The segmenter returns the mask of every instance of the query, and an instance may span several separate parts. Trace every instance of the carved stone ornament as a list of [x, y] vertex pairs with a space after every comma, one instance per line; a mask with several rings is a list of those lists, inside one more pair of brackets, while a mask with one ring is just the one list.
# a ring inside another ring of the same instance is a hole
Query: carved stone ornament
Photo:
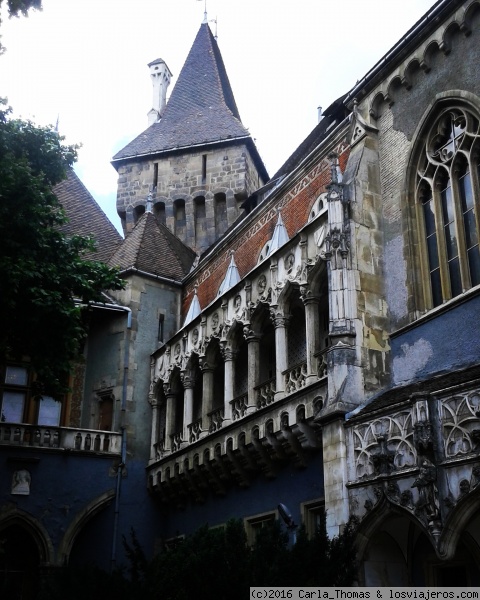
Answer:
[[179, 343], [178, 342], [175, 346], [174, 351], [174, 359], [176, 363], [179, 363], [181, 360], [181, 348]]
[[387, 444], [387, 440], [385, 436], [377, 436], [377, 440], [380, 448], [374, 453], [372, 453], [371, 457], [376, 475], [383, 474], [390, 474], [395, 468], [394, 461], [396, 453], [388, 449]]
[[418, 421], [414, 426], [414, 438], [413, 438], [415, 447], [420, 454], [425, 454], [433, 450], [433, 434], [431, 425], [429, 421]]
[[11, 495], [30, 495], [31, 476], [29, 471], [24, 469], [20, 469], [22, 470], [15, 471], [12, 480]]
[[293, 253], [290, 253], [285, 257], [284, 262], [284, 267], [287, 273], [291, 273], [294, 267], [295, 261], [295, 257]]
[[400, 489], [398, 485], [395, 481], [389, 481], [387, 484], [386, 493], [387, 497], [391, 500], [397, 503], [401, 502], [400, 501], [401, 495]]
[[442, 413], [443, 435], [445, 455], [447, 459], [464, 456], [479, 451], [480, 439], [479, 420], [480, 396], [477, 390], [472, 390], [461, 393], [452, 395], [442, 399], [441, 408]]
[[261, 275], [258, 280], [257, 283], [257, 291], [260, 296], [262, 296], [265, 292], [267, 285], [267, 280], [265, 275]]
[[192, 332], [192, 343], [195, 348], [198, 346], [199, 337], [199, 333], [198, 328], [194, 328]]
[[339, 253], [344, 260], [347, 256], [350, 249], [349, 232], [346, 228], [342, 231], [337, 227], [333, 227], [325, 238], [325, 250], [323, 254], [324, 260], [331, 260], [333, 255]]
[[411, 491], [412, 490], [405, 490], [401, 493], [400, 498], [400, 505], [410, 509], [413, 509], [413, 495]]
[[438, 490], [436, 484], [437, 476], [436, 467], [427, 458], [422, 457], [418, 476], [411, 487], [417, 488], [419, 497], [415, 507], [415, 511], [418, 516], [425, 518], [430, 529], [434, 532], [438, 530], [441, 526], [440, 506], [438, 496]]
[[219, 324], [219, 317], [218, 312], [214, 312], [212, 316], [212, 330], [216, 332], [218, 330]]
[[242, 299], [240, 295], [238, 294], [237, 294], [234, 299], [234, 310], [236, 314], [237, 315], [239, 315], [241, 313], [242, 309]]

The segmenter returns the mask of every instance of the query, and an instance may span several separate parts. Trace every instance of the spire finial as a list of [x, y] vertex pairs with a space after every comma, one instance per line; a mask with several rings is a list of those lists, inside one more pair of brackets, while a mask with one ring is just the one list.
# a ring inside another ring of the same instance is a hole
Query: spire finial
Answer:
[[[207, 8], [207, 0], [204, 0], [204, 18], [202, 24], [204, 24], [208, 23]], [[200, 1], [202, 0], [197, 0]]]
[[146, 204], [146, 208], [145, 212], [152, 212], [153, 200], [153, 196], [151, 190], [148, 194]]

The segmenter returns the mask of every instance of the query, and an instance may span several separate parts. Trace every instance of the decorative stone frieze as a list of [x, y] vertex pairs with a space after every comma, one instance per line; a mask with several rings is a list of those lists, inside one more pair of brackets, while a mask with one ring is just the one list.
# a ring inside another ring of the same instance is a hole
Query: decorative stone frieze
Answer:
[[474, 452], [477, 453], [480, 449], [480, 392], [476, 390], [455, 394], [441, 399], [441, 417], [443, 433], [443, 439], [444, 451], [446, 459], [451, 459], [469, 455]]
[[357, 425], [353, 429], [354, 455], [354, 478], [358, 480], [370, 478], [380, 474], [406, 469], [410, 469], [416, 465], [417, 459], [417, 451], [414, 444], [414, 435], [411, 410], [404, 410], [391, 416], [386, 416], [376, 419], [369, 423]]

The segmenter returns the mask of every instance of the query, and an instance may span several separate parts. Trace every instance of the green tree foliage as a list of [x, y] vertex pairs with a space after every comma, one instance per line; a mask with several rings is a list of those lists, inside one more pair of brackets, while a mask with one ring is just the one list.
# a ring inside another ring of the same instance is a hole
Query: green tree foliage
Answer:
[[[223, 528], [210, 529], [205, 526], [170, 550], [161, 553], [151, 561], [147, 560], [133, 532], [129, 541], [123, 539], [130, 567], [127, 573], [118, 571], [109, 575], [94, 569], [66, 569], [59, 573], [44, 587], [42, 599], [57, 600], [64, 598], [67, 592], [70, 599], [114, 597], [118, 600], [142, 598], [142, 600], [212, 600], [243, 600], [249, 597], [249, 588], [264, 586], [315, 587], [350, 586], [354, 583], [356, 570], [354, 537], [356, 521], [352, 518], [338, 537], [329, 540], [323, 525], [311, 540], [300, 530], [295, 545], [289, 546], [288, 535], [278, 522], [259, 530], [253, 547], [248, 546], [243, 524], [240, 520], [232, 520]], [[106, 595], [98, 594], [99, 589], [107, 590]], [[109, 593], [109, 580], [112, 586]]]
[[63, 374], [67, 372], [82, 346], [85, 328], [81, 305], [100, 299], [102, 290], [123, 288], [123, 282], [116, 271], [97, 261], [86, 259], [85, 254], [94, 250], [93, 238], [79, 236], [67, 237], [61, 230], [67, 219], [51, 187], [63, 179], [76, 157], [76, 147], [62, 145], [62, 139], [52, 128], [35, 126], [32, 122], [11, 118], [9, 109], [1, 109], [0, 115], [0, 360], [28, 357], [42, 382], [53, 392], [58, 391]]

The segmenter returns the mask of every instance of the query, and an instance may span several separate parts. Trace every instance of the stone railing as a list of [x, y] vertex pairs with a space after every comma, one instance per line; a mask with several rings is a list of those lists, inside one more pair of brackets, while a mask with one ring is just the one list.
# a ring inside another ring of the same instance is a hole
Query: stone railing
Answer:
[[[307, 395], [299, 399], [298, 395], [283, 398], [273, 403], [268, 410], [255, 410], [248, 412], [246, 394], [232, 400], [232, 405], [245, 412], [243, 416], [222, 425], [221, 429], [198, 440], [194, 445], [183, 445], [181, 452], [168, 453], [159, 460], [150, 463], [147, 468], [149, 488], [164, 505], [183, 507], [188, 502], [203, 503], [210, 493], [222, 498], [233, 484], [245, 488], [255, 484], [256, 477], [260, 474], [274, 479], [286, 462], [297, 468], [305, 468], [312, 453], [319, 452], [322, 446], [320, 429], [314, 422], [316, 408], [312, 397]], [[325, 398], [327, 391], [327, 385], [324, 381], [315, 392]]]
[[182, 434], [180, 433], [176, 433], [172, 435], [171, 436], [171, 448], [172, 452], [175, 452], [181, 449], [183, 441], [182, 438]]
[[0, 423], [0, 445], [9, 445], [27, 447], [73, 450], [97, 453], [121, 454], [121, 434], [108, 431], [104, 431], [83, 429], [22, 424]]
[[319, 379], [327, 376], [327, 355], [328, 347], [318, 352], [314, 355], [317, 360], [317, 375]]
[[308, 363], [304, 362], [293, 367], [283, 372], [285, 384], [285, 390], [286, 394], [292, 393], [306, 386], [307, 372], [307, 364]]
[[212, 433], [221, 429], [224, 417], [224, 412], [223, 408], [219, 408], [209, 413], [210, 423], [209, 429], [209, 433]]
[[242, 395], [235, 398], [230, 402], [232, 409], [232, 420], [235, 421], [242, 418], [246, 415], [248, 407], [248, 394], [246, 393]]
[[275, 394], [275, 379], [273, 378], [265, 382], [254, 388], [256, 393], [257, 407], [259, 409], [272, 403], [273, 403]]
[[193, 443], [197, 441], [201, 438], [202, 431], [202, 419], [200, 418], [193, 422], [187, 426], [189, 443]]

